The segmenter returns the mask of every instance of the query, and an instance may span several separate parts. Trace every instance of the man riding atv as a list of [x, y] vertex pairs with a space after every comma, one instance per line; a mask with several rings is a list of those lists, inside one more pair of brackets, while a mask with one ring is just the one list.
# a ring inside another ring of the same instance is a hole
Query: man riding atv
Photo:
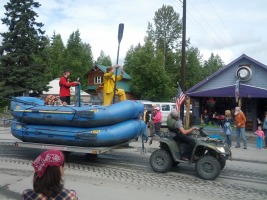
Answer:
[[173, 110], [169, 115], [167, 118], [167, 126], [170, 133], [173, 137], [174, 140], [178, 143], [181, 160], [187, 161], [189, 160], [195, 145], [195, 139], [187, 135], [193, 132], [194, 130], [198, 130], [198, 128], [194, 127], [193, 127], [189, 129], [185, 130], [183, 126], [182, 121], [180, 118], [180, 114], [177, 110]]

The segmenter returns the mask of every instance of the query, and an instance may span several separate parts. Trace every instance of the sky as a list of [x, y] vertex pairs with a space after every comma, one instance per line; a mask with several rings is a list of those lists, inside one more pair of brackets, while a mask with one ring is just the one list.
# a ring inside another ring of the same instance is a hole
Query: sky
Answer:
[[[80, 31], [82, 42], [91, 44], [94, 60], [98, 58], [102, 49], [106, 55], [111, 57], [112, 64], [116, 65], [118, 45], [118, 28], [120, 23], [124, 23], [124, 30], [122, 39], [120, 43], [119, 56], [119, 64], [123, 65], [124, 58], [131, 45], [135, 46], [139, 43], [144, 45], [144, 38], [146, 34], [148, 22], [153, 23], [153, 19], [157, 10], [161, 8], [163, 4], [172, 6], [177, 13], [179, 13], [181, 18], [183, 14], [182, 0], [75, 0], [37, 0], [42, 6], [35, 10], [39, 16], [35, 21], [44, 23], [45, 34], [51, 37], [54, 32], [61, 35], [65, 46], [70, 35], [77, 30]], [[243, 54], [244, 54], [266, 65], [267, 65], [267, 0], [261, 0], [249, 1], [245, 0], [187, 0], [186, 13], [186, 38], [190, 40], [191, 46], [198, 48], [204, 60], [208, 59], [212, 53], [217, 54], [221, 57], [225, 64], [228, 64]], [[0, 0], [0, 18], [5, 17], [5, 11], [4, 6], [9, 0]], [[1, 33], [7, 31], [7, 26], [1, 23], [0, 28]]]

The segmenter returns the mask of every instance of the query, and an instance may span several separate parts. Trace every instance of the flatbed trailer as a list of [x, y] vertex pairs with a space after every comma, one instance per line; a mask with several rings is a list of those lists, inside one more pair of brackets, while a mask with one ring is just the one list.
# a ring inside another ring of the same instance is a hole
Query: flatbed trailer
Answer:
[[0, 145], [9, 145], [17, 147], [27, 148], [31, 148], [48, 150], [50, 149], [59, 150], [63, 152], [70, 152], [68, 153], [74, 152], [78, 153], [97, 154], [107, 153], [113, 151], [119, 152], [118, 151], [124, 152], [128, 150], [132, 150], [132, 148], [128, 147], [127, 147], [132, 140], [116, 145], [108, 147], [83, 147], [75, 146], [59, 145], [55, 144], [37, 143], [28, 142], [18, 141], [9, 141], [5, 140], [7, 141], [0, 141]]

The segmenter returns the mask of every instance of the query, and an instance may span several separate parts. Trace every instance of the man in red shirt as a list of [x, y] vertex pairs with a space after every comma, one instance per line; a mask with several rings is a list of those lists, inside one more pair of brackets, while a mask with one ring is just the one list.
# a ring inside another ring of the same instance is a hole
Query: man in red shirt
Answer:
[[60, 79], [59, 83], [60, 89], [60, 100], [67, 103], [69, 106], [70, 102], [70, 87], [76, 86], [80, 84], [81, 83], [76, 81], [74, 82], [69, 82], [68, 79], [69, 75], [70, 77], [70, 72], [69, 70], [65, 70], [63, 75]]

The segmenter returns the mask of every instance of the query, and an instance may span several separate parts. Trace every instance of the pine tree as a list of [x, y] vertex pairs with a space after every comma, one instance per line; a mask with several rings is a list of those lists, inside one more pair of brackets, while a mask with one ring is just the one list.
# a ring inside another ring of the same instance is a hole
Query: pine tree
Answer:
[[2, 23], [8, 27], [8, 31], [0, 34], [3, 39], [0, 48], [0, 62], [1, 64], [0, 69], [1, 73], [0, 86], [1, 84], [0, 92], [0, 96], [4, 97], [17, 96], [32, 91], [35, 93], [40, 94], [45, 90], [47, 90], [47, 84], [43, 75], [46, 67], [35, 60], [38, 59], [46, 59], [41, 56], [43, 50], [48, 43], [43, 31], [41, 29], [44, 25], [35, 21], [38, 16], [38, 14], [33, 10], [41, 6], [38, 2], [34, 2], [34, 0], [11, 0], [4, 6], [6, 11], [5, 13], [6, 17], [2, 19]]

